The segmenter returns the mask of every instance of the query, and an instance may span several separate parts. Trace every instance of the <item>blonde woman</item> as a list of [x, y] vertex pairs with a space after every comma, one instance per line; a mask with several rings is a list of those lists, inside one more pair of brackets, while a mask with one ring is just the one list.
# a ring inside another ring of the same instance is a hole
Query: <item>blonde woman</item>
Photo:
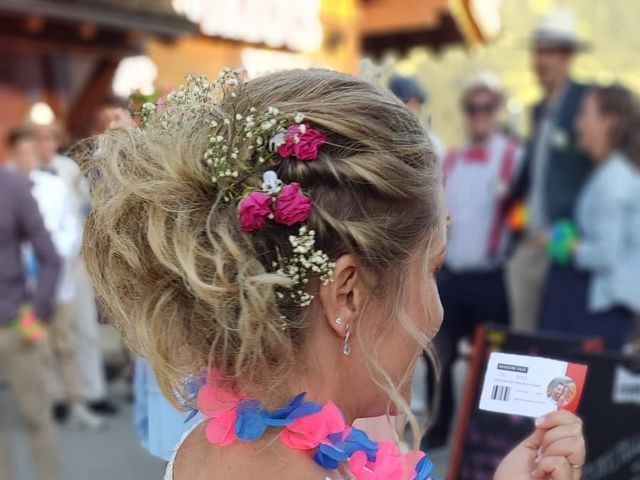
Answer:
[[[238, 73], [226, 69], [215, 83], [193, 77], [188, 87], [170, 95], [161, 108], [145, 105], [141, 128], [117, 129], [97, 138], [87, 157], [87, 170], [94, 183], [94, 209], [88, 221], [83, 252], [99, 293], [130, 345], [150, 362], [166, 395], [181, 391], [207, 419], [186, 436], [167, 472], [167, 479], [410, 479], [427, 480], [432, 470], [429, 460], [418, 452], [401, 453], [392, 442], [377, 442], [350, 424], [356, 419], [409, 412], [407, 403], [415, 360], [440, 327], [442, 311], [434, 278], [445, 254], [445, 215], [437, 164], [424, 131], [406, 108], [385, 91], [348, 75], [322, 70], [288, 71], [245, 82]], [[564, 411], [540, 419], [532, 434], [502, 462], [495, 479], [540, 478], [577, 479], [585, 456], [579, 419]]]

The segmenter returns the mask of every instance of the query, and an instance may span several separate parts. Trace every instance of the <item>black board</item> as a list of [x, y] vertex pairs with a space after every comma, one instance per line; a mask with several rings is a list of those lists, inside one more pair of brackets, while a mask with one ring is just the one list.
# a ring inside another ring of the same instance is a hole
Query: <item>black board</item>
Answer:
[[[448, 473], [447, 480], [492, 480], [497, 466], [507, 453], [533, 430], [533, 419], [478, 410], [480, 391], [483, 381], [488, 357], [492, 351], [537, 356], [565, 360], [582, 359], [581, 355], [585, 352], [602, 351], [602, 343], [600, 339], [585, 339], [555, 335], [534, 335], [513, 332], [504, 327], [485, 326], [479, 328], [475, 336], [474, 347], [464, 393], [455, 431], [455, 436]], [[593, 382], [589, 371], [582, 399], [588, 396]], [[595, 413], [590, 410], [584, 413], [589, 419]], [[592, 402], [585, 402], [588, 407]]]
[[583, 418], [585, 436], [587, 444], [587, 460], [581, 480], [640, 480], [640, 359], [617, 356], [585, 354], [586, 355], [572, 355], [571, 359], [589, 365], [588, 379], [577, 414]]

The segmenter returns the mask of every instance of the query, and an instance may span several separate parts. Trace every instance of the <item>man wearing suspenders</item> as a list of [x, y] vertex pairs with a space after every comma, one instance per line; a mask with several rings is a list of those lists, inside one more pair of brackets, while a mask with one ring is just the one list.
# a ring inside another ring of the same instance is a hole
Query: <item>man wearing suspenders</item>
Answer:
[[500, 131], [500, 120], [504, 97], [500, 79], [489, 71], [474, 77], [463, 91], [461, 104], [464, 115], [467, 139], [463, 146], [448, 152], [443, 163], [446, 205], [451, 218], [448, 234], [448, 250], [445, 265], [437, 280], [445, 313], [444, 325], [434, 341], [443, 369], [442, 381], [438, 389], [431, 373], [429, 383], [431, 400], [440, 408], [436, 422], [423, 441], [423, 447], [430, 449], [446, 445], [454, 409], [451, 375], [452, 366], [456, 359], [458, 342], [465, 337], [469, 338], [478, 324], [487, 322], [508, 324], [508, 306], [503, 271], [508, 250], [509, 238], [502, 213], [504, 200], [510, 189], [520, 162], [520, 147], [517, 140]]

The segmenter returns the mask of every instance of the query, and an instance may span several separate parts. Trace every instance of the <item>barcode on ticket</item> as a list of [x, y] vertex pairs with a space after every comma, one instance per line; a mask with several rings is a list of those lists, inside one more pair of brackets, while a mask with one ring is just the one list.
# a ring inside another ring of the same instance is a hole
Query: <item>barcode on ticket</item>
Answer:
[[494, 385], [492, 389], [491, 398], [492, 400], [507, 401], [509, 400], [510, 392], [511, 388], [510, 387]]

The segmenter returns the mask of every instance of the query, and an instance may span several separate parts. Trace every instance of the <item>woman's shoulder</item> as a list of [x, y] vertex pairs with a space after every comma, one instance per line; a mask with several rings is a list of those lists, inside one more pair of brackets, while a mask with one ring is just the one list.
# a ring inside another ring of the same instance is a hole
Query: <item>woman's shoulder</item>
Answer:
[[620, 200], [629, 199], [635, 196], [638, 183], [640, 176], [638, 171], [627, 157], [620, 153], [615, 153], [606, 164], [601, 167], [596, 173], [595, 181], [598, 188], [598, 192], [601, 196]]
[[292, 478], [299, 480], [342, 480], [341, 476], [335, 472], [321, 468], [307, 456], [286, 447], [275, 438], [257, 442], [236, 442], [226, 446], [213, 445], [206, 440], [206, 422], [202, 422], [189, 432], [178, 446], [174, 458], [168, 465], [164, 480], [282, 480]]
[[634, 178], [637, 177], [638, 171], [629, 158], [621, 152], [615, 152], [602, 168], [602, 176], [606, 177], [610, 179], [615, 179], [622, 183], [626, 183], [634, 181]]
[[187, 443], [189, 438], [196, 435], [194, 432], [198, 430], [203, 428], [204, 420], [195, 424], [182, 435], [182, 437], [176, 446], [172, 457], [168, 463], [166, 469], [165, 473], [164, 480], [174, 480], [174, 471], [176, 459], [184, 444]]

